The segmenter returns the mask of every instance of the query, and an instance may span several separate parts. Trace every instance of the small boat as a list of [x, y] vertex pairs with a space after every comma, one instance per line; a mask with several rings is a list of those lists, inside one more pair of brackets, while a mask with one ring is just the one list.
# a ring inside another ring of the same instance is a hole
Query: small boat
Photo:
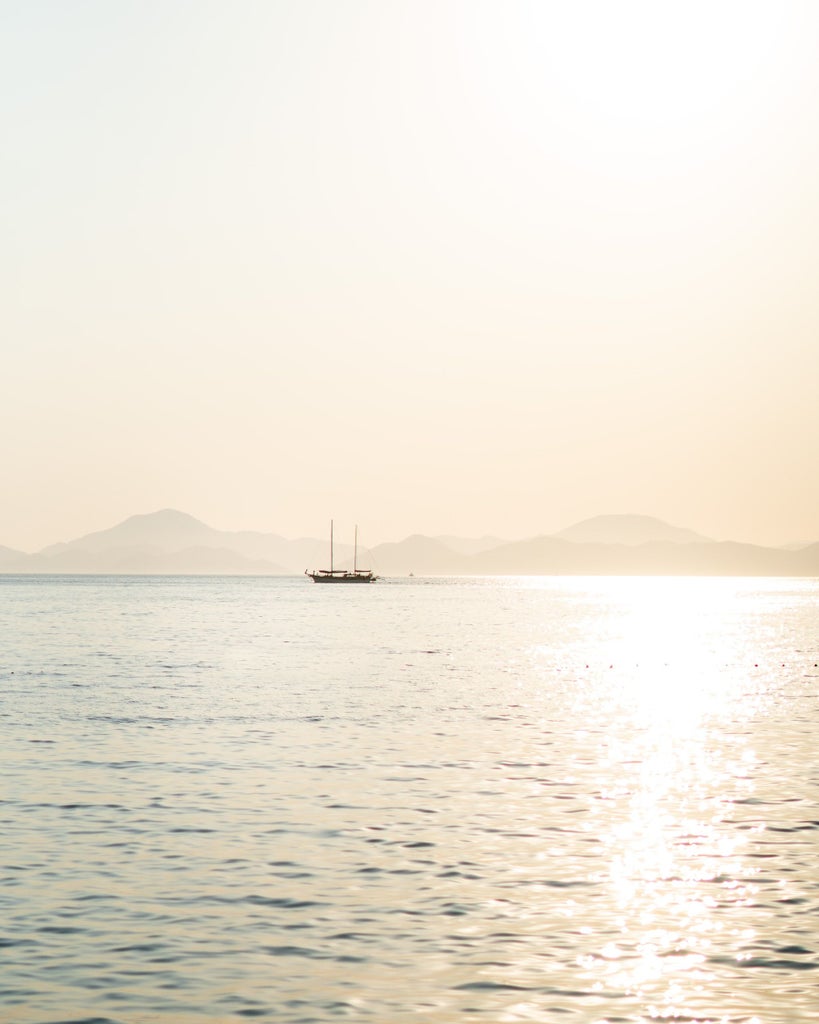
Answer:
[[334, 568], [334, 556], [333, 523], [331, 519], [330, 528], [330, 569], [305, 570], [305, 574], [309, 576], [316, 583], [372, 583], [378, 578], [372, 570], [358, 569], [357, 564], [357, 525], [355, 530], [353, 570], [342, 570]]

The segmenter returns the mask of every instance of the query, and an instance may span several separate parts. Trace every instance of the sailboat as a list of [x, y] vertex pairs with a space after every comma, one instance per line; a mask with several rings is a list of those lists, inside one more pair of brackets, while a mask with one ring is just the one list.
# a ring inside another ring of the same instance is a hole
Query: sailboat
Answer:
[[352, 571], [334, 568], [334, 543], [333, 523], [331, 519], [330, 528], [330, 569], [305, 570], [305, 574], [309, 576], [316, 583], [372, 583], [378, 578], [372, 570], [358, 569], [357, 564], [357, 525], [355, 529], [354, 558]]

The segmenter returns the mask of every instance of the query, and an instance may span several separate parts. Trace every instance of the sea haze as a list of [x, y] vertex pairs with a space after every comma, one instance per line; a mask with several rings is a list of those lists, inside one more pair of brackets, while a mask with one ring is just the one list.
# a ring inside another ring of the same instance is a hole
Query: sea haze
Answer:
[[[380, 575], [615, 575], [819, 576], [819, 543], [773, 548], [715, 540], [648, 516], [632, 515], [604, 515], [577, 524], [559, 533], [510, 542], [488, 536], [480, 538], [410, 536], [401, 541], [359, 547], [358, 565], [374, 569]], [[328, 538], [287, 539], [274, 533], [217, 530], [187, 514], [169, 508], [150, 514], [132, 516], [111, 528], [51, 546], [31, 555], [0, 546], [0, 573], [227, 575], [300, 575], [307, 569], [326, 567], [330, 558]], [[352, 568], [354, 548], [344, 541], [344, 530], [335, 530], [335, 568]]]
[[528, 578], [388, 581], [369, 587], [318, 587], [301, 578], [4, 577], [0, 579], [2, 808], [0, 1021], [21, 1024], [91, 1021], [106, 1024], [335, 1021], [643, 1021], [650, 1019], [776, 1024], [815, 1021], [819, 952], [819, 835], [815, 750], [819, 711], [818, 583], [814, 580]]

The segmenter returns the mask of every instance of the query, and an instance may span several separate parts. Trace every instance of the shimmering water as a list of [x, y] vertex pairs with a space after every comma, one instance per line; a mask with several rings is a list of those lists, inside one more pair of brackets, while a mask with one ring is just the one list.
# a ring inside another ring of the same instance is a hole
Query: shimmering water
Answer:
[[515, 1021], [819, 1021], [819, 585], [818, 581], [521, 579], [383, 582], [372, 587], [320, 588], [300, 579], [16, 578], [0, 578], [0, 1021], [21, 1024], [84, 1021], [139, 1024], [221, 1021]]

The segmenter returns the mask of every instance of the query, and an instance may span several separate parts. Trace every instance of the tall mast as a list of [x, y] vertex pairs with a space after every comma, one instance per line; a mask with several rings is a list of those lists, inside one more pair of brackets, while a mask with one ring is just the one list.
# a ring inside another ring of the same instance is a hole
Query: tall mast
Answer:
[[331, 518], [330, 529], [330, 568], [332, 574], [334, 565], [334, 555], [333, 532], [333, 521]]
[[357, 571], [357, 525], [355, 526], [354, 543], [354, 573], [358, 572]]

